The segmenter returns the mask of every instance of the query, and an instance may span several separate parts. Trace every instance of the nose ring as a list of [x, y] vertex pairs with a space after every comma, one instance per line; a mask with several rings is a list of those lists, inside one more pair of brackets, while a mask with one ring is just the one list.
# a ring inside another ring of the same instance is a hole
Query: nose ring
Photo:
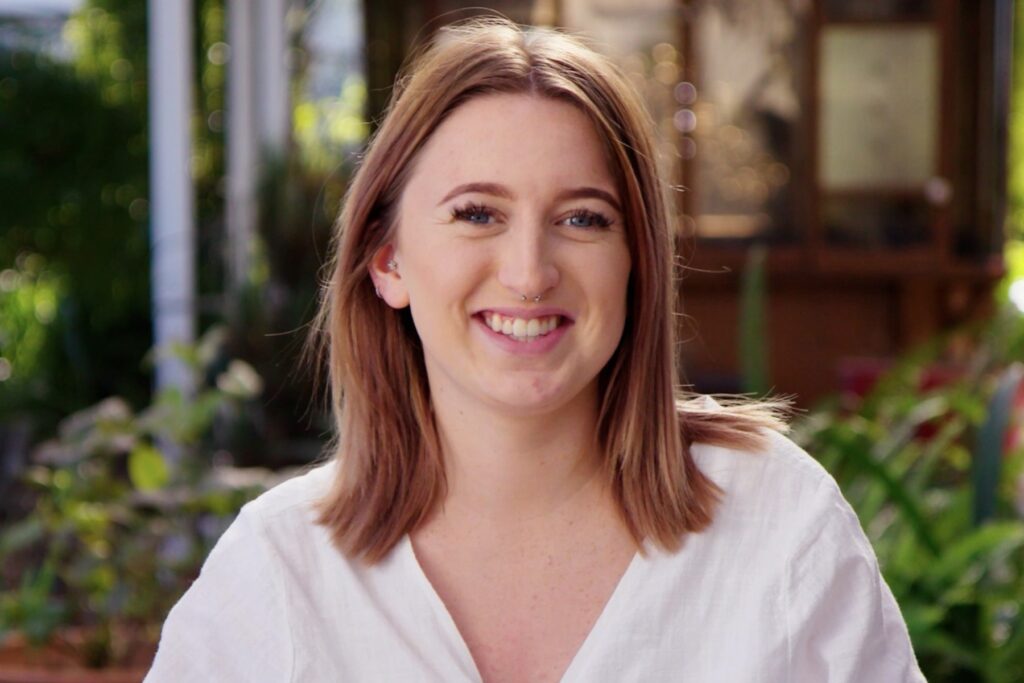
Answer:
[[[532, 296], [533, 301], [539, 303], [542, 299], [542, 295], [537, 295], [533, 297]], [[525, 302], [526, 301], [528, 297], [525, 295], [521, 295], [521, 301]]]

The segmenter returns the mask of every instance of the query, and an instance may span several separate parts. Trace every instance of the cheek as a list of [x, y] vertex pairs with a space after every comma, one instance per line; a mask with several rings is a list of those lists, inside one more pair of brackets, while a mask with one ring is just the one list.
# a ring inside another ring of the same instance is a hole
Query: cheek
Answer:
[[608, 279], [610, 285], [606, 294], [607, 300], [616, 302], [615, 318], [614, 322], [615, 326], [614, 333], [610, 335], [614, 343], [611, 343], [612, 350], [618, 346], [624, 329], [629, 307], [628, 293], [631, 269], [630, 259], [627, 254], [620, 262], [617, 267], [609, 271], [616, 274]]
[[620, 319], [624, 320], [627, 314], [628, 300], [628, 293], [631, 271], [631, 260], [627, 250], [623, 249], [614, 259], [610, 259], [603, 272], [607, 273], [605, 280], [607, 288], [604, 293], [608, 300], [617, 304]]
[[597, 307], [599, 326], [593, 330], [599, 355], [604, 357], [604, 363], [610, 358], [620, 343], [628, 312], [628, 290], [630, 275], [630, 257], [625, 249], [602, 254], [600, 258], [592, 258], [581, 272], [586, 273], [589, 305]]
[[413, 319], [421, 336], [434, 336], [441, 331], [426, 329], [443, 324], [448, 325], [467, 319], [468, 302], [482, 281], [482, 269], [469, 253], [450, 246], [440, 249], [433, 249], [426, 245], [417, 248], [414, 259], [406, 258], [408, 270], [403, 273]]

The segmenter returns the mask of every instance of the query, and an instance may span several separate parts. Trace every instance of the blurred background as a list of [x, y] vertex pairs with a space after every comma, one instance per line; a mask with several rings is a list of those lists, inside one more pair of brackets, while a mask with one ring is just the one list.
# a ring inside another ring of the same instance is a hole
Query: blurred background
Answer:
[[313, 375], [300, 361], [334, 218], [363, 144], [373, 131], [406, 54], [446, 23], [486, 12], [581, 32], [621, 65], [648, 103], [659, 131], [659, 162], [678, 190], [684, 371], [694, 391], [792, 394], [800, 407], [794, 437], [833, 473], [862, 520], [907, 622], [929, 681], [1024, 681], [1024, 238], [1024, 35], [1012, 27], [1024, 18], [1024, 2], [1009, 0], [507, 0], [487, 5], [438, 0], [0, 0], [0, 679], [23, 680], [60, 669], [60, 680], [140, 680], [166, 612], [191, 581], [210, 548], [244, 502], [319, 457], [332, 429]]

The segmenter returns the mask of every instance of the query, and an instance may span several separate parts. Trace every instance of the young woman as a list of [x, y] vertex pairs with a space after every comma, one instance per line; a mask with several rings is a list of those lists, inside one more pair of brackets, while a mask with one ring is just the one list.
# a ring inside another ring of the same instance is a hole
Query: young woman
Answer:
[[171, 613], [148, 681], [878, 681], [922, 681], [900, 614], [856, 518], [827, 472], [783, 436], [776, 404], [726, 403], [681, 394], [675, 384], [673, 230], [664, 181], [656, 173], [650, 120], [626, 80], [608, 61], [565, 34], [491, 20], [444, 29], [396, 86], [393, 102], [354, 179], [339, 220], [335, 262], [318, 322], [335, 400], [337, 435], [332, 462], [273, 490], [247, 506], [217, 545], [198, 580]]

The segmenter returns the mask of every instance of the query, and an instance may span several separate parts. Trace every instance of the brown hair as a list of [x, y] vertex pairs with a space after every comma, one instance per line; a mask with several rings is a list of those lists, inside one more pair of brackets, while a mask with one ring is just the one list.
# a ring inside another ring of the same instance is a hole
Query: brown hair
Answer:
[[673, 314], [675, 309], [674, 234], [666, 187], [657, 173], [652, 137], [653, 125], [639, 97], [616, 67], [577, 39], [551, 29], [519, 27], [501, 19], [485, 19], [445, 27], [396, 84], [391, 104], [349, 187], [337, 225], [334, 262], [312, 339], [319, 358], [328, 362], [337, 434], [333, 449], [338, 463], [336, 483], [319, 505], [319, 522], [329, 529], [337, 545], [348, 554], [376, 561], [428, 517], [446, 494], [445, 468], [432, 412], [422, 350], [407, 310], [394, 311], [377, 297], [369, 272], [372, 258], [394, 236], [396, 207], [417, 153], [445, 117], [470, 98], [491, 93], [526, 93], [568, 101], [588, 115], [606, 145], [609, 162], [620, 192], [632, 263], [626, 325], [619, 345], [599, 378], [601, 401], [598, 424], [603, 463], [626, 524], [637, 541], [649, 538], [667, 549], [677, 548], [683, 534], [707, 527], [720, 491], [697, 468], [688, 449], [694, 441], [748, 449], [762, 447], [765, 428], [784, 429], [777, 402], [731, 402], [722, 407], [687, 398], [676, 387]]

